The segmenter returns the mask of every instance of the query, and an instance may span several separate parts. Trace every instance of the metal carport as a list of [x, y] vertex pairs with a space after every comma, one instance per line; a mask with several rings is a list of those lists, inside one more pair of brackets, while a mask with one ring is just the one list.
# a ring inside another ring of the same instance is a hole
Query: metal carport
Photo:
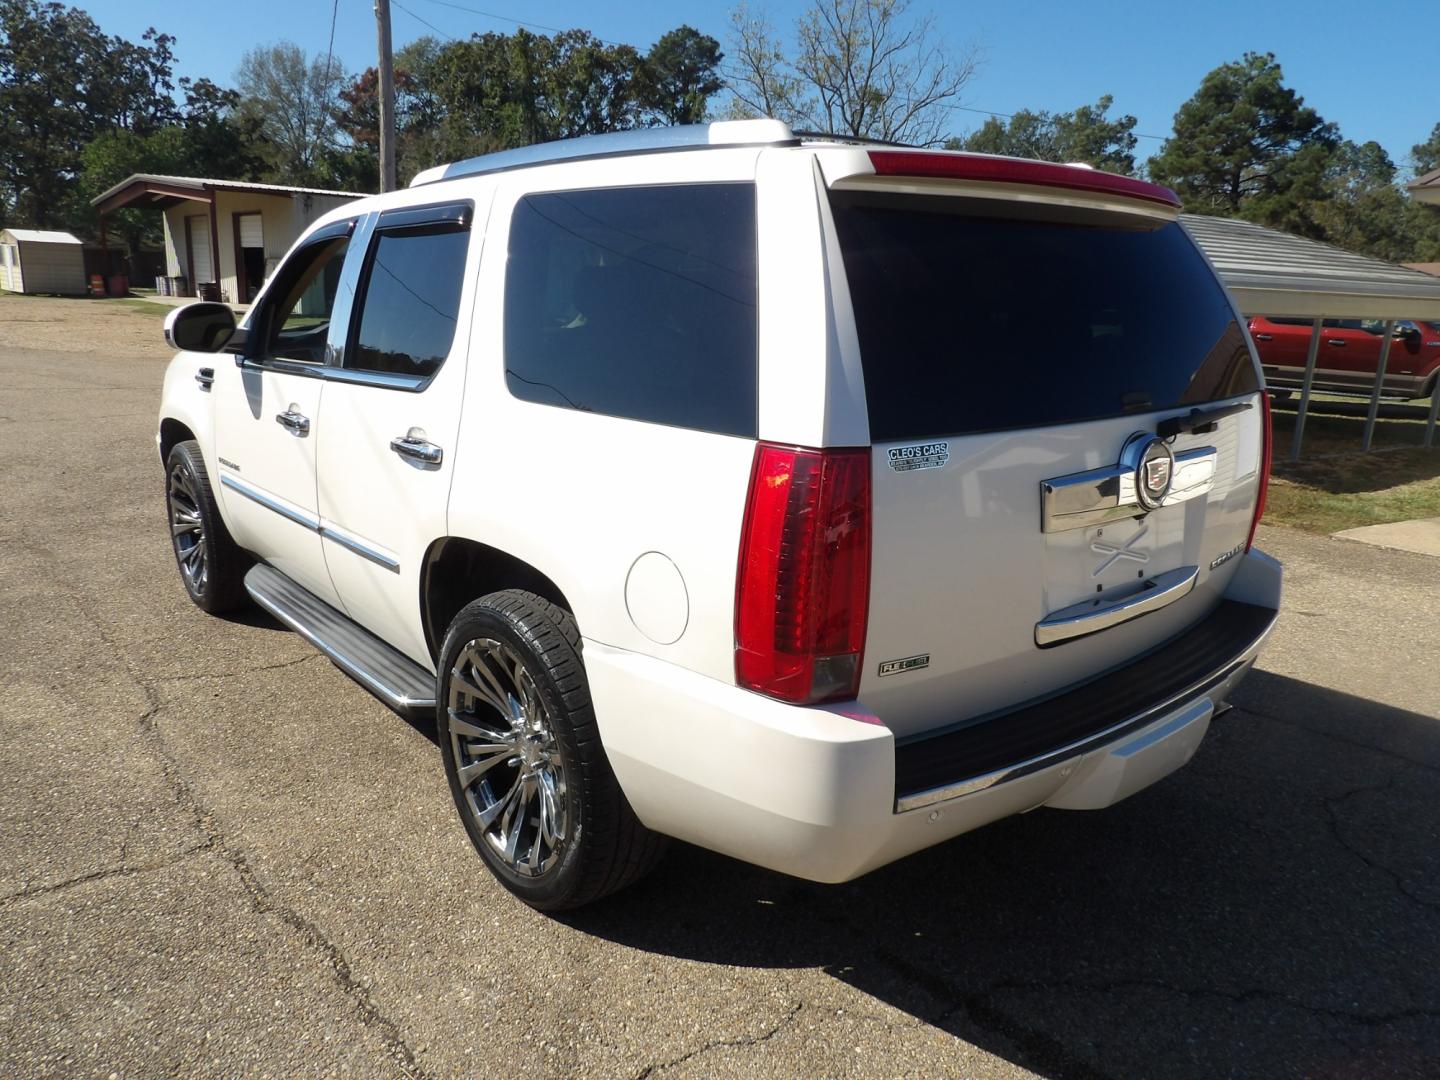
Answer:
[[[1363, 450], [1370, 449], [1396, 319], [1440, 320], [1440, 278], [1242, 220], [1185, 214], [1181, 220], [1217, 270], [1245, 316], [1310, 317], [1313, 325], [1290, 457], [1299, 456], [1325, 317], [1385, 320], [1385, 334], [1365, 426]], [[1433, 395], [1423, 445], [1432, 447], [1440, 406], [1440, 392]]]

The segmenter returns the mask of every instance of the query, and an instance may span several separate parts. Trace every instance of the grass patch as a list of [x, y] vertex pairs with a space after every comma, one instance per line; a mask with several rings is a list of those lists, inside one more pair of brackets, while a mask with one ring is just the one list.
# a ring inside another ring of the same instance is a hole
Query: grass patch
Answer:
[[1372, 446], [1376, 452], [1361, 453], [1365, 417], [1307, 416], [1302, 454], [1298, 461], [1288, 461], [1296, 415], [1277, 409], [1274, 414], [1275, 462], [1264, 522], [1328, 534], [1347, 528], [1421, 518], [1440, 517], [1440, 449], [1423, 449], [1424, 420], [1386, 419], [1377, 421]]
[[174, 309], [168, 305], [157, 303], [142, 299], [125, 298], [106, 301], [114, 305], [123, 307], [136, 313], [156, 317], [163, 317]]

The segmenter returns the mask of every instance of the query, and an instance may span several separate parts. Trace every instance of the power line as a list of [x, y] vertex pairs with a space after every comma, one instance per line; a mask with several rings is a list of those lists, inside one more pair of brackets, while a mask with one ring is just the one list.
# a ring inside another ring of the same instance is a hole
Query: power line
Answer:
[[338, 0], [333, 0], [332, 7], [332, 15], [325, 67], [325, 85], [329, 85], [334, 38], [338, 11]]
[[460, 40], [447, 33], [414, 12], [407, 8], [396, 0], [391, 0], [392, 5], [413, 18], [434, 32], [452, 42]]

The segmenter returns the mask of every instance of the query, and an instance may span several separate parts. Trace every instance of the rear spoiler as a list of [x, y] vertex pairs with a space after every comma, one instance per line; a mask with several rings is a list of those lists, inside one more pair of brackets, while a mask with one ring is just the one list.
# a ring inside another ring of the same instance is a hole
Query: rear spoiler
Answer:
[[1143, 200], [1179, 209], [1182, 205], [1177, 195], [1167, 187], [1081, 165], [1062, 164], [1006, 157], [950, 152], [895, 150], [869, 150], [868, 155], [876, 176], [918, 177], [1014, 183], [1070, 189]]
[[1170, 216], [1178, 212], [1182, 202], [1168, 187], [1095, 169], [1083, 164], [1062, 164], [974, 153], [896, 149], [849, 149], [850, 154], [822, 154], [822, 167], [831, 186], [849, 186], [888, 181], [956, 181], [975, 191], [990, 184], [1059, 190], [1131, 205]]

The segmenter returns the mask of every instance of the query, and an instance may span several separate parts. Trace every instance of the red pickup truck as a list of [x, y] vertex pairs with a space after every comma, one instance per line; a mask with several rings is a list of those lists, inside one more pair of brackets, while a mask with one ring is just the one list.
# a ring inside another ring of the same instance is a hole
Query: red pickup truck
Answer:
[[[1384, 340], [1383, 320], [1324, 319], [1313, 389], [1331, 393], [1371, 393]], [[1382, 392], [1386, 396], [1416, 399], [1433, 395], [1440, 366], [1440, 322], [1396, 321]], [[1302, 384], [1314, 321], [1305, 318], [1255, 317], [1248, 322], [1269, 388], [1298, 389]]]

